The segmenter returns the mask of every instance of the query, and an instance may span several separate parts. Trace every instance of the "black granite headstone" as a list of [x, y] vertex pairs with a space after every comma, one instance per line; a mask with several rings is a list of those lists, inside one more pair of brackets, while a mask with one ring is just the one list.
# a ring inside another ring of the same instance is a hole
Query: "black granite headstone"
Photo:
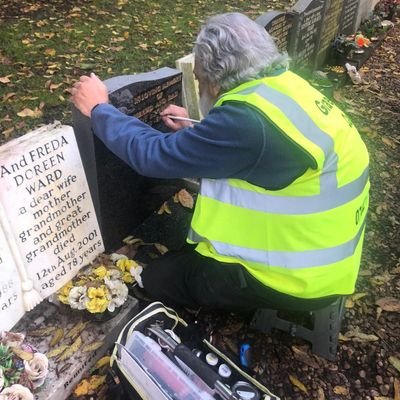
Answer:
[[318, 46], [315, 65], [314, 67], [317, 69], [325, 63], [330, 54], [332, 50], [332, 45], [339, 31], [340, 19], [342, 15], [343, 6], [344, 0], [327, 0], [327, 4], [322, 24], [322, 29]]
[[353, 34], [356, 28], [356, 24], [359, 5], [360, 0], [343, 0], [343, 9], [340, 21], [339, 33], [346, 35]]
[[[133, 171], [129, 166], [107, 149], [105, 145], [93, 135], [90, 125], [90, 120], [81, 114], [77, 109], [73, 109], [73, 125], [94, 204], [102, 232], [105, 247], [107, 251], [120, 247], [122, 239], [130, 233], [148, 216], [183, 185], [183, 181], [146, 178]], [[105, 81], [108, 90], [111, 104], [126, 114], [137, 117], [157, 129], [165, 132], [166, 128], [159, 115], [162, 108], [171, 103], [181, 106], [182, 80], [182, 75], [179, 70], [168, 68], [162, 68], [156, 71], [140, 74], [114, 77]]]
[[258, 17], [255, 21], [260, 25], [264, 27], [269, 34], [273, 37], [278, 48], [281, 52], [286, 51], [291, 55], [293, 42], [292, 39], [292, 29], [294, 21], [294, 15], [293, 13], [278, 11], [270, 11]]
[[295, 5], [292, 10], [298, 14], [298, 18], [296, 18], [296, 22], [294, 32], [295, 41], [293, 58], [294, 64], [294, 69], [300, 72], [300, 71], [314, 68], [318, 47], [321, 34], [323, 21], [327, 4], [327, 0], [300, 0]]

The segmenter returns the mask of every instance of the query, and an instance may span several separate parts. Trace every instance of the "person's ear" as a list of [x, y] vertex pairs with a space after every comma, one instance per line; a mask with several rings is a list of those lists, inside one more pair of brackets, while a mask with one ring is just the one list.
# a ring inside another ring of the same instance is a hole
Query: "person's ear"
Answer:
[[216, 84], [217, 85], [209, 85], [209, 92], [212, 97], [216, 99], [219, 95], [221, 90], [221, 86]]

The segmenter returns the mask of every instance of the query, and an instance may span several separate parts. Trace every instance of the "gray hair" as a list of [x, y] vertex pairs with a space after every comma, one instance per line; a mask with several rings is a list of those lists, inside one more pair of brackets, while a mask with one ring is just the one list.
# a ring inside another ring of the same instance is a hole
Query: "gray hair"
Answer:
[[218, 84], [223, 91], [227, 91], [245, 82], [262, 77], [277, 69], [288, 67], [288, 56], [279, 52], [272, 38], [263, 27], [241, 13], [227, 13], [211, 17], [202, 28], [197, 37], [194, 48], [195, 59], [203, 77], [213, 84]]

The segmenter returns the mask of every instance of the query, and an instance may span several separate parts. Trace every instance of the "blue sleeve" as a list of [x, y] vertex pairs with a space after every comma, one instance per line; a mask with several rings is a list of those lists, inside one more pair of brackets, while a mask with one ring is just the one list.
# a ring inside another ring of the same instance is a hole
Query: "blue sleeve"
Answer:
[[229, 104], [214, 108], [210, 112], [200, 123], [173, 133], [162, 133], [137, 119], [123, 114], [114, 107], [107, 104], [101, 104], [93, 110], [91, 117], [93, 131], [105, 144], [109, 149], [139, 173], [147, 177], [168, 178], [198, 177], [203, 178], [226, 178], [233, 177], [245, 179], [259, 161], [260, 156], [264, 150], [266, 138], [263, 125], [258, 115], [240, 107]]

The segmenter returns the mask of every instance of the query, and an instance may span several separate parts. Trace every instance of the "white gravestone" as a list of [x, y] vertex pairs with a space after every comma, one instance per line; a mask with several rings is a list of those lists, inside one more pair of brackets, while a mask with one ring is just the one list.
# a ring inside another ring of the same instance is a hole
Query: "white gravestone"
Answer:
[[[40, 128], [27, 134], [0, 147], [0, 204], [2, 212], [0, 216], [3, 233], [0, 256], [4, 262], [0, 263], [1, 283], [7, 285], [7, 275], [16, 278], [13, 282], [16, 293], [20, 293], [18, 287], [19, 276], [25, 293], [32, 286], [43, 300], [68, 282], [81, 268], [89, 263], [100, 253], [104, 251], [103, 242], [72, 127], [55, 124]], [[9, 329], [21, 317], [21, 313], [30, 309], [25, 300], [25, 310], [21, 310], [21, 302], [16, 300], [14, 308], [2, 306], [0, 314], [0, 330]]]

